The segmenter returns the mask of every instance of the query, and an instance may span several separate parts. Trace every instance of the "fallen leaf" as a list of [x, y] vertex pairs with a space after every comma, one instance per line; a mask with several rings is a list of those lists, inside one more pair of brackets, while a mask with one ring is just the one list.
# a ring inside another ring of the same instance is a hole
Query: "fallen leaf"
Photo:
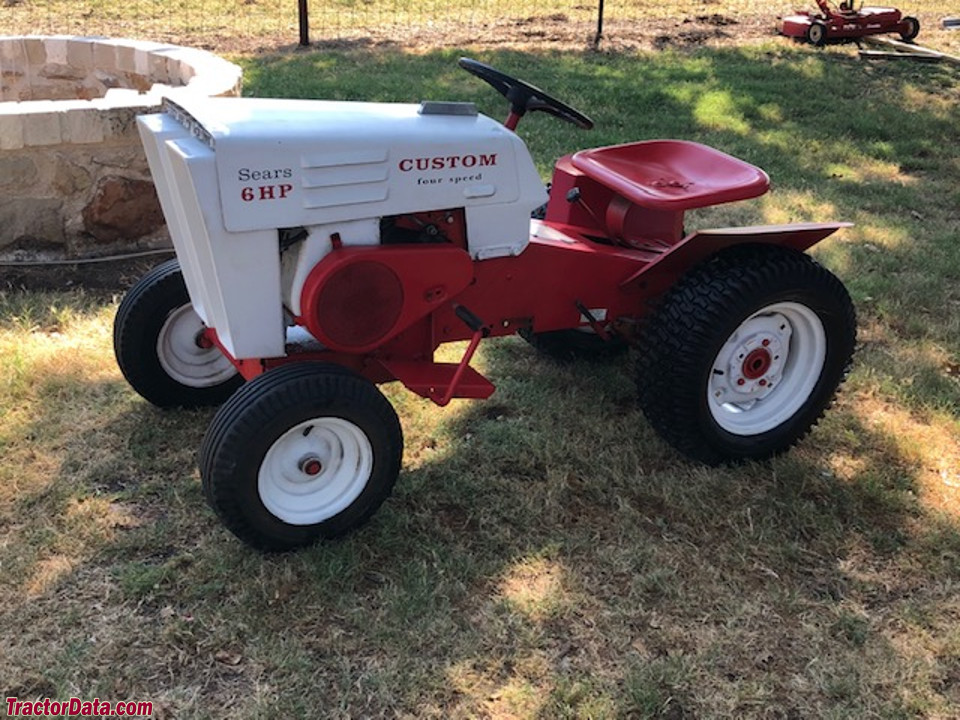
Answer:
[[214, 659], [218, 662], [225, 665], [232, 666], [239, 665], [243, 658], [241, 654], [224, 650], [220, 650], [215, 654]]

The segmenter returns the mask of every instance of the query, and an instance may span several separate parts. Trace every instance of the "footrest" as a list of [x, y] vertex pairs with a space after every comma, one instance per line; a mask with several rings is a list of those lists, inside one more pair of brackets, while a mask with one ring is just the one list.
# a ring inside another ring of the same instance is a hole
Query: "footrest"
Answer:
[[[432, 400], [446, 393], [459, 366], [455, 363], [439, 363], [420, 361], [390, 360], [381, 360], [380, 364], [407, 388], [422, 397]], [[464, 370], [453, 393], [453, 397], [462, 398], [485, 399], [494, 392], [495, 387], [488, 379], [468, 365]]]
[[582, 151], [571, 156], [573, 166], [592, 179], [607, 187], [634, 204], [656, 210], [679, 211], [751, 198], [761, 195], [769, 188], [769, 177], [760, 168], [708, 146], [681, 140], [654, 140]]

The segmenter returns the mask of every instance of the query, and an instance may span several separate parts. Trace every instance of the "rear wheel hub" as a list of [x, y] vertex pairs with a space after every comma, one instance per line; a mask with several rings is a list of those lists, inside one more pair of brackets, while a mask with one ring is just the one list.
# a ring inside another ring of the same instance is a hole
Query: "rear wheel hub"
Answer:
[[708, 406], [715, 421], [726, 431], [738, 435], [755, 435], [771, 430], [789, 418], [802, 407], [813, 390], [826, 358], [826, 339], [823, 325], [813, 310], [799, 303], [783, 302], [767, 306], [746, 319], [727, 339], [713, 362], [708, 390]]
[[730, 337], [718, 355], [712, 375], [711, 390], [714, 398], [721, 402], [749, 402], [764, 398], [778, 385], [789, 351], [789, 345], [792, 332], [791, 325], [783, 315], [775, 313], [749, 319]]

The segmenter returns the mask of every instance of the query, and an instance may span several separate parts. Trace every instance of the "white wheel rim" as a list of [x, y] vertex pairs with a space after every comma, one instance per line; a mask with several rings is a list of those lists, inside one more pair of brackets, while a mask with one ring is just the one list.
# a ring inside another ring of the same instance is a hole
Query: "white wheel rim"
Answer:
[[190, 304], [186, 304], [170, 313], [159, 331], [157, 342], [157, 354], [160, 365], [167, 375], [180, 384], [191, 388], [203, 388], [217, 385], [228, 380], [236, 374], [236, 369], [217, 347], [203, 343], [201, 339], [205, 326]]
[[321, 417], [302, 422], [281, 435], [271, 446], [265, 456], [258, 474], [258, 490], [260, 498], [267, 510], [284, 522], [294, 525], [312, 525], [333, 517], [347, 508], [359, 497], [367, 485], [373, 469], [373, 448], [367, 436], [357, 425], [344, 419], [332, 417]]
[[712, 417], [722, 429], [737, 436], [753, 436], [772, 430], [793, 417], [806, 404], [820, 377], [826, 360], [827, 348], [826, 335], [820, 317], [806, 305], [790, 302], [769, 305], [746, 319], [727, 340], [714, 360], [707, 390], [707, 401]]
[[823, 35], [822, 28], [818, 25], [812, 25], [810, 31], [810, 37], [811, 41], [815, 44], [819, 42]]

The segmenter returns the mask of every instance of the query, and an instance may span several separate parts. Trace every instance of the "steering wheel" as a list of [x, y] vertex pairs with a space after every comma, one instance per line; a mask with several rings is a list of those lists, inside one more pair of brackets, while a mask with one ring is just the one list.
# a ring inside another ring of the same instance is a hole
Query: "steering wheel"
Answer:
[[458, 62], [460, 67], [488, 83], [511, 103], [511, 115], [516, 117], [512, 127], [508, 118], [507, 127], [511, 129], [526, 112], [541, 111], [573, 124], [582, 129], [592, 129], [594, 124], [590, 118], [572, 107], [556, 99], [538, 88], [523, 81], [505, 74], [488, 65], [466, 57], [461, 57]]

